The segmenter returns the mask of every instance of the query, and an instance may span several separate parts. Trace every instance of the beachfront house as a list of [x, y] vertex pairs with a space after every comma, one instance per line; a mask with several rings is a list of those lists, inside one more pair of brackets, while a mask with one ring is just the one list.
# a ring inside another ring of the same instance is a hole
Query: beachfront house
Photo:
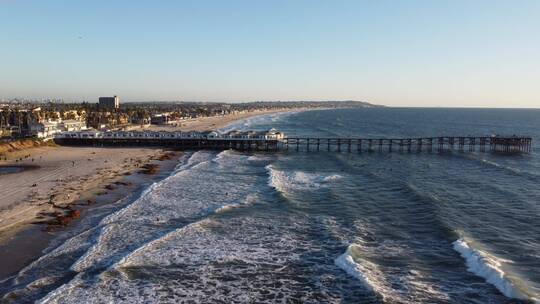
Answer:
[[220, 133], [219, 133], [215, 131], [210, 131], [205, 134], [207, 139], [217, 139], [222, 138]]
[[31, 135], [36, 137], [39, 138], [50, 138], [55, 134], [61, 131], [58, 126], [58, 122], [42, 122], [40, 123], [36, 122], [38, 123], [33, 123], [29, 124], [29, 130]]
[[190, 131], [188, 132], [182, 132], [181, 134], [181, 138], [185, 138], [189, 139], [192, 138], [200, 138], [201, 136], [199, 132], [194, 131]]
[[88, 131], [78, 132], [80, 138], [100, 138], [102, 134], [101, 133], [101, 132], [94, 130], [90, 130]]
[[280, 140], [284, 138], [284, 133], [278, 131], [277, 129], [273, 128], [264, 133], [264, 139], [273, 140]]
[[237, 139], [242, 138], [242, 132], [241, 132], [237, 130], [233, 130], [223, 135], [224, 138], [233, 139]]
[[79, 131], [86, 130], [87, 128], [86, 124], [84, 121], [76, 120], [64, 120], [59, 124], [59, 128], [61, 131], [68, 132]]
[[267, 131], [249, 131], [241, 132], [243, 131], [234, 130], [222, 135], [222, 138], [235, 139], [248, 139], [271, 140], [280, 140], [284, 138], [284, 133], [280, 132], [273, 128]]
[[243, 133], [243, 138], [248, 139], [257, 139], [258, 137], [258, 133], [260, 132], [254, 131], [248, 131]]
[[170, 123], [171, 119], [170, 120], [170, 115], [167, 113], [163, 113], [161, 114], [155, 114], [151, 116], [151, 124], [158, 125], [165, 125]]
[[[60, 133], [55, 137], [64, 138], [93, 138], [116, 139], [199, 139], [207, 139], [211, 140], [216, 139], [226, 139], [259, 140], [280, 140], [284, 138], [284, 134], [274, 129], [267, 131], [247, 131], [243, 132], [239, 131], [231, 131], [225, 134], [222, 134], [217, 131], [208, 131], [200, 132], [194, 131], [182, 132], [178, 131], [174, 132], [158, 131], [112, 131], [100, 132], [95, 130], [81, 131], [69, 131]], [[49, 136], [55, 133], [50, 134], [49, 130]], [[39, 131], [43, 133], [45, 131]]]

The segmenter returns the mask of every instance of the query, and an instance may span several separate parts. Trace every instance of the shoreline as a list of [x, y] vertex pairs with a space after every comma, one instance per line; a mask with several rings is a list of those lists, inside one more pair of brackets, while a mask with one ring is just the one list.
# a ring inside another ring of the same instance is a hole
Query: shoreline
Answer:
[[[59, 234], [76, 230], [84, 219], [90, 215], [96, 208], [113, 204], [147, 188], [151, 184], [169, 176], [174, 170], [182, 153], [174, 152], [174, 155], [162, 149], [120, 148], [80, 148], [45, 146], [16, 151], [9, 154], [8, 160], [0, 160], [0, 167], [20, 167], [29, 166], [33, 168], [14, 172], [0, 173], [0, 192], [8, 192], [0, 200], [0, 278], [0, 282], [7, 280], [41, 255]], [[255, 111], [227, 116], [208, 117], [187, 122], [179, 126], [157, 126], [157, 130], [189, 130], [202, 131], [210, 127], [217, 130], [251, 117], [268, 115], [277, 113], [302, 111], [307, 109], [289, 109], [276, 111]], [[156, 172], [155, 166], [159, 167]]]
[[[6, 194], [0, 198], [0, 245], [8, 228], [22, 222], [31, 220], [27, 213], [45, 211], [49, 208], [38, 208], [38, 206], [55, 205], [62, 207], [77, 199], [82, 193], [90, 191], [95, 188], [105, 187], [107, 183], [114, 182], [124, 174], [130, 174], [146, 164], [151, 160], [158, 157], [161, 149], [151, 148], [103, 148], [81, 147], [65, 147], [53, 145], [37, 146], [8, 152], [4, 151], [4, 158], [0, 160], [0, 193]], [[210, 126], [218, 129], [251, 117], [291, 111], [279, 110], [281, 111], [256, 111], [226, 116], [206, 117], [187, 122], [181, 126], [152, 126], [145, 129], [178, 130], [203, 130]], [[64, 197], [57, 194], [64, 191]]]
[[[176, 152], [165, 152], [161, 150], [155, 150], [156, 154], [141, 163], [154, 165], [151, 173], [141, 166], [103, 176], [96, 173], [94, 179], [100, 179], [76, 194], [71, 194], [71, 199], [54, 201], [54, 205], [48, 204], [25, 206], [25, 210], [2, 220], [16, 219], [12, 224], [4, 225], [0, 233], [0, 282], [15, 274], [42, 254], [56, 238], [80, 229], [86, 219], [95, 215], [96, 210], [128, 198], [135, 193], [142, 191], [152, 184], [166, 177], [174, 170], [182, 153]], [[127, 149], [121, 149], [123, 153]], [[168, 156], [162, 158], [163, 154]]]
[[162, 131], [203, 131], [212, 130], [216, 131], [236, 122], [244, 120], [249, 118], [279, 113], [296, 112], [310, 110], [307, 108], [296, 108], [294, 109], [266, 110], [258, 110], [242, 113], [197, 118], [180, 121], [178, 124], [164, 125], [134, 126], [129, 128], [129, 130], [139, 130]]

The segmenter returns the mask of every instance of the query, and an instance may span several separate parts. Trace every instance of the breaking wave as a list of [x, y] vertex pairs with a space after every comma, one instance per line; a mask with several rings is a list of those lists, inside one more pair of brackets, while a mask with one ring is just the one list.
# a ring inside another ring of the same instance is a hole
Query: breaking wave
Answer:
[[214, 211], [217, 213], [224, 212], [234, 209], [242, 207], [249, 206], [255, 203], [257, 199], [257, 195], [255, 194], [248, 194], [248, 195], [242, 202], [234, 204], [228, 204], [218, 208]]
[[236, 121], [218, 130], [218, 131], [222, 133], [226, 133], [235, 130], [246, 130], [250, 129], [255, 126], [260, 125], [275, 123], [288, 116], [301, 112], [300, 110], [298, 111], [291, 111], [266, 114], [251, 117], [241, 120]]
[[353, 277], [361, 281], [361, 282], [367, 289], [380, 295], [384, 297], [384, 293], [382, 290], [381, 282], [368, 274], [375, 272], [381, 272], [375, 264], [365, 261], [368, 265], [367, 266], [357, 262], [354, 258], [359, 259], [359, 251], [362, 249], [357, 245], [350, 245], [347, 249], [345, 253], [338, 257], [335, 261], [336, 266], [337, 266]]
[[489, 283], [493, 285], [503, 294], [507, 297], [512, 298], [525, 300], [531, 297], [519, 288], [517, 282], [513, 279], [503, 270], [504, 264], [511, 264], [512, 261], [499, 258], [485, 251], [472, 247], [473, 242], [461, 237], [453, 243], [453, 248], [465, 259], [467, 268], [471, 272], [485, 279]]
[[367, 252], [365, 257], [363, 251], [369, 250], [358, 244], [353, 244], [347, 247], [346, 252], [335, 259], [334, 263], [349, 275], [359, 280], [366, 289], [381, 297], [384, 302], [397, 303], [428, 302], [446, 302], [450, 299], [447, 294], [439, 290], [434, 286], [426, 281], [422, 272], [418, 270], [410, 269], [411, 270], [404, 269], [398, 273], [391, 273], [387, 274], [385, 270], [374, 262], [369, 261], [369, 255], [375, 254], [379, 251], [386, 251], [385, 255], [395, 256], [399, 256], [403, 255], [402, 248], [383, 245], [382, 247], [377, 248], [376, 252]]
[[276, 189], [281, 192], [287, 192], [287, 189], [294, 190], [312, 190], [327, 186], [331, 182], [341, 179], [343, 176], [336, 174], [327, 175], [314, 173], [310, 173], [302, 171], [290, 171], [278, 170], [272, 165], [268, 165], [266, 168], [269, 174], [269, 178], [268, 185]]

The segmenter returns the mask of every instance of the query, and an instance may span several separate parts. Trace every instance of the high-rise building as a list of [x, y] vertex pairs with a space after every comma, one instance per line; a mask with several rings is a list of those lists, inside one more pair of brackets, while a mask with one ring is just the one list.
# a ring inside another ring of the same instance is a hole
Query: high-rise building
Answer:
[[118, 96], [115, 95], [114, 97], [99, 97], [99, 106], [100, 108], [115, 109], [119, 109], [120, 104], [120, 100]]

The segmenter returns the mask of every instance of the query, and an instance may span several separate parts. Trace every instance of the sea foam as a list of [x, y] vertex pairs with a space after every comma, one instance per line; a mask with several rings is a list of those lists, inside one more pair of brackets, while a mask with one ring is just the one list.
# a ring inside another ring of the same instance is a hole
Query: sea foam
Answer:
[[485, 279], [489, 283], [493, 285], [502, 293], [507, 297], [519, 299], [530, 299], [523, 292], [519, 290], [515, 284], [502, 269], [503, 263], [512, 263], [512, 261], [501, 259], [485, 251], [472, 247], [472, 242], [467, 242], [465, 238], [461, 237], [453, 243], [453, 248], [465, 259], [468, 271], [469, 271]]
[[248, 194], [245, 199], [238, 203], [224, 205], [216, 209], [215, 212], [218, 213], [225, 212], [234, 209], [242, 207], [250, 206], [255, 203], [257, 199], [257, 195], [255, 194]]
[[404, 267], [381, 266], [376, 261], [383, 255], [384, 259], [397, 261], [403, 256], [408, 255], [402, 245], [391, 242], [384, 242], [376, 246], [363, 246], [361, 240], [356, 240], [354, 244], [349, 245], [345, 253], [341, 255], [334, 260], [335, 265], [342, 269], [349, 275], [359, 280], [366, 289], [381, 297], [384, 302], [395, 303], [429, 302], [444, 303], [449, 301], [449, 295], [435, 285], [429, 275], [420, 269]]
[[297, 113], [301, 111], [290, 111], [288, 112], [282, 112], [267, 114], [259, 115], [240, 120], [231, 123], [217, 130], [222, 133], [226, 133], [235, 130], [247, 130], [253, 128], [253, 126], [275, 123], [284, 118]]
[[366, 289], [381, 297], [385, 301], [389, 301], [395, 303], [405, 303], [406, 301], [399, 292], [392, 288], [392, 284], [387, 279], [382, 271], [377, 264], [371, 262], [366, 259], [361, 257], [362, 247], [356, 244], [348, 245], [346, 252], [335, 259], [334, 263], [349, 275], [359, 280]]
[[324, 174], [310, 173], [302, 171], [292, 171], [278, 170], [272, 165], [268, 165], [266, 168], [269, 174], [269, 178], [268, 185], [274, 188], [281, 192], [287, 192], [287, 190], [312, 190], [321, 188], [327, 186], [331, 182], [341, 179], [343, 176], [336, 174], [326, 175]]
[[[355, 245], [350, 245], [347, 249], [347, 251], [340, 256], [335, 260], [335, 264], [342, 269], [348, 274], [352, 276], [361, 281], [362, 284], [369, 290], [373, 292], [378, 293], [380, 285], [367, 275], [369, 272], [362, 264], [358, 263], [354, 260], [355, 251], [357, 246]], [[371, 266], [375, 266], [374, 264]]]

